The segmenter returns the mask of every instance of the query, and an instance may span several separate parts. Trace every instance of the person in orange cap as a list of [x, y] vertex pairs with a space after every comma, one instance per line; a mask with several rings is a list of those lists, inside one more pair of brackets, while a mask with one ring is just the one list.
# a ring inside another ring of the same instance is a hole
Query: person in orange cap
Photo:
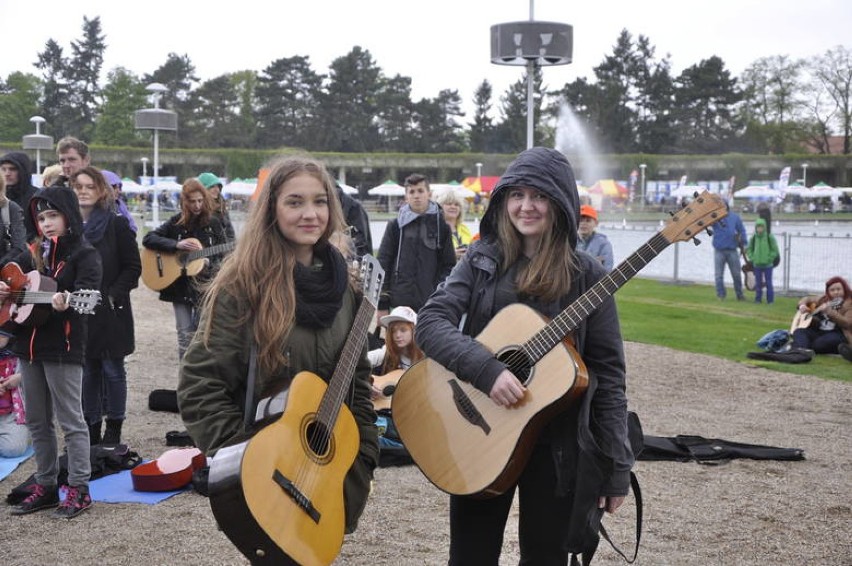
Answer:
[[598, 214], [595, 208], [589, 205], [582, 205], [580, 208], [580, 220], [578, 229], [579, 237], [577, 245], [577, 249], [588, 253], [600, 261], [607, 271], [611, 271], [614, 264], [612, 245], [606, 236], [596, 231], [598, 223]]

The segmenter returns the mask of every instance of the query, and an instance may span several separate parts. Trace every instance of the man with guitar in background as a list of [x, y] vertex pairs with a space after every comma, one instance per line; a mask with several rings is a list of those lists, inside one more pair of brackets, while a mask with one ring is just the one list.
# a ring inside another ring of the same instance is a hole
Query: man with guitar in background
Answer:
[[[527, 388], [507, 364], [475, 339], [501, 309], [520, 302], [530, 308], [531, 316], [553, 317], [607, 274], [600, 261], [577, 248], [580, 203], [573, 170], [563, 155], [556, 150], [539, 147], [522, 152], [506, 171], [492, 192], [491, 203], [480, 224], [481, 240], [475, 242], [418, 314], [417, 338], [426, 355], [489, 397], [491, 402], [509, 411], [527, 402]], [[614, 297], [609, 297], [578, 326], [573, 337], [572, 359], [588, 370], [588, 387], [572, 403], [552, 416], [538, 437], [516, 483], [500, 494], [489, 492], [484, 497], [450, 495], [450, 565], [498, 565], [504, 531], [516, 489], [520, 500], [519, 525], [520, 560], [522, 564], [568, 565], [569, 552], [590, 560], [599, 542], [598, 528], [603, 511], [616, 512], [629, 491], [629, 475], [634, 459], [627, 437], [627, 400], [625, 392], [625, 358]], [[559, 379], [558, 375], [539, 375], [533, 379]], [[564, 379], [570, 379], [570, 368], [566, 366]]]
[[827, 280], [825, 286], [825, 294], [821, 296], [806, 296], [799, 301], [797, 315], [794, 324], [792, 348], [811, 350], [815, 353], [832, 354], [840, 353], [839, 346], [852, 344], [852, 290], [844, 277], [834, 276]]
[[[215, 215], [213, 201], [201, 182], [194, 177], [184, 181], [180, 197], [181, 211], [170, 218], [159, 227], [145, 235], [142, 242], [144, 247], [151, 250], [171, 253], [200, 251], [206, 248], [226, 243], [227, 239], [223, 227]], [[160, 300], [173, 303], [177, 334], [179, 358], [181, 360], [198, 326], [198, 305], [200, 297], [199, 284], [212, 277], [221, 260], [221, 254], [209, 257], [209, 264], [196, 278], [183, 274], [172, 283], [160, 291]]]

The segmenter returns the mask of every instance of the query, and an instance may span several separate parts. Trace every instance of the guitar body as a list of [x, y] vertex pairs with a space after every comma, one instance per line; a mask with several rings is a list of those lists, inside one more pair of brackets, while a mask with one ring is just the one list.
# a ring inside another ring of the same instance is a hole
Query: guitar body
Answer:
[[373, 400], [374, 410], [390, 409], [394, 392], [399, 381], [405, 370], [397, 369], [380, 376], [373, 376], [373, 386], [381, 392], [381, 396]]
[[155, 291], [159, 291], [167, 287], [183, 275], [193, 277], [198, 275], [205, 268], [205, 258], [200, 258], [187, 262], [188, 252], [170, 252], [160, 251], [143, 248], [140, 253], [142, 268], [142, 279], [146, 286]]
[[[25, 274], [17, 263], [10, 262], [0, 270], [0, 277], [9, 287], [11, 291], [23, 292], [23, 297], [27, 290], [51, 293], [55, 292], [57, 288], [56, 282], [51, 278], [42, 276], [36, 269]], [[40, 326], [50, 315], [51, 305], [27, 303], [17, 303], [11, 297], [5, 301], [0, 309], [0, 325], [4, 324], [10, 320], [18, 324], [29, 326]]]
[[[433, 360], [425, 359], [407, 370], [397, 384], [392, 403], [394, 421], [404, 444], [425, 476], [439, 488], [451, 494], [490, 497], [502, 493], [516, 482], [542, 429], [553, 416], [566, 408], [584, 392], [588, 382], [587, 369], [570, 343], [562, 341], [535, 364], [524, 382], [528, 392], [520, 403], [510, 408], [499, 407], [489, 397]], [[500, 311], [476, 339], [486, 347], [500, 360], [548, 324], [539, 313], [522, 304], [513, 304]]]
[[131, 470], [131, 474], [133, 486], [136, 491], [151, 492], [176, 491], [182, 489], [191, 483], [193, 472], [204, 467], [206, 463], [206, 456], [197, 448], [179, 448], [166, 451], [160, 457], [155, 460], [138, 465]]
[[327, 565], [333, 562], [342, 547], [345, 525], [343, 489], [344, 478], [358, 454], [360, 438], [355, 420], [348, 408], [342, 404], [328, 443], [312, 445], [310, 434], [315, 430], [317, 410], [327, 389], [326, 382], [311, 372], [300, 372], [294, 378], [288, 394], [286, 409], [279, 419], [261, 430], [248, 441], [218, 450], [211, 466], [209, 481], [210, 502], [217, 522], [236, 547], [255, 564]]

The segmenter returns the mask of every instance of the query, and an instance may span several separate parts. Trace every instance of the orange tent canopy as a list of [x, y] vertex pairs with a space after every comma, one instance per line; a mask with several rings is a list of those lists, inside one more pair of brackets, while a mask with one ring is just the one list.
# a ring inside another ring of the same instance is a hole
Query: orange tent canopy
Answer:
[[480, 177], [467, 177], [462, 181], [462, 185], [476, 192], [480, 192], [489, 193], [493, 190], [500, 178], [499, 176], [484, 176]]
[[600, 180], [587, 189], [590, 194], [599, 194], [603, 196], [618, 199], [624, 199], [628, 198], [629, 194], [628, 188], [611, 179], [604, 180]]

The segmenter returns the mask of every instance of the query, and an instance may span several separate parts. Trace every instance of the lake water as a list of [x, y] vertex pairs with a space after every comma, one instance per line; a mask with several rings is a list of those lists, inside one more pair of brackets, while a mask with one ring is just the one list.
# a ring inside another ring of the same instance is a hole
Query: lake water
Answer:
[[[774, 283], [777, 293], [806, 291], [811, 292], [824, 292], [824, 281], [833, 275], [840, 275], [852, 280], [852, 223], [774, 223], [772, 231], [782, 250], [782, 264], [774, 271]], [[695, 246], [691, 241], [672, 244], [664, 250], [641, 271], [637, 276], [666, 280], [712, 284], [714, 280], [714, 263], [711, 237], [705, 233], [698, 236], [702, 244]], [[629, 224], [623, 223], [603, 223], [597, 229], [609, 238], [613, 246], [616, 265], [636, 251], [661, 229], [660, 224], [646, 223]], [[374, 245], [377, 251], [388, 221], [372, 221], [370, 227]], [[478, 222], [470, 221], [466, 223], [474, 234], [478, 231]], [[726, 286], [731, 287], [730, 273], [726, 273]]]

